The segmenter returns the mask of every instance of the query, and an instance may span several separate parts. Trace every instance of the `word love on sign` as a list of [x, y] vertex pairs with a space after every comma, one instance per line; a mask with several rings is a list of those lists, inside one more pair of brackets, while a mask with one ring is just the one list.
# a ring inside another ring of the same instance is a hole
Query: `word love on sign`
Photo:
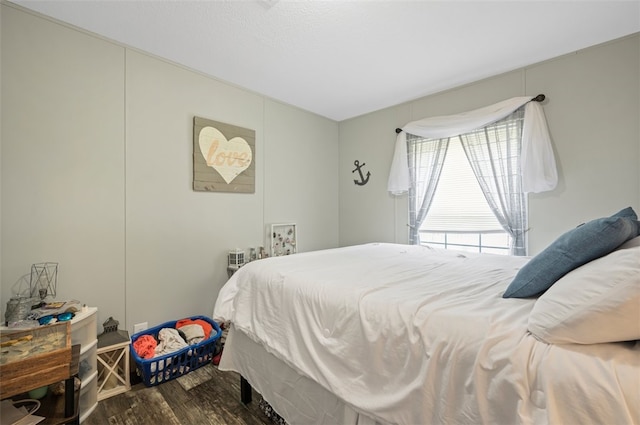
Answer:
[[244, 128], [195, 117], [194, 122], [194, 190], [201, 191], [243, 192], [248, 193], [255, 193], [255, 168], [253, 158], [253, 154], [255, 147], [255, 131]]
[[199, 138], [199, 144], [200, 150], [208, 166], [216, 170], [223, 178], [227, 184], [234, 180], [238, 175], [248, 168], [252, 161], [252, 152], [247, 142], [242, 137], [235, 137], [228, 141], [218, 129], [206, 126], [200, 131]]

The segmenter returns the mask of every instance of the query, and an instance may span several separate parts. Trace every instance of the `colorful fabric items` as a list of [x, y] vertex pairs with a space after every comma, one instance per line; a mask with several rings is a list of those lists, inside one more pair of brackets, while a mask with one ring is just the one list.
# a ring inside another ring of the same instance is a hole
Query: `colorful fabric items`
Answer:
[[201, 319], [191, 320], [193, 319], [183, 319], [178, 321], [177, 320], [175, 327], [179, 329], [187, 325], [197, 324], [201, 326], [204, 332], [204, 338], [205, 340], [209, 338], [213, 329], [212, 325], [205, 321]]
[[159, 332], [158, 338], [159, 342], [155, 350], [155, 355], [159, 356], [175, 352], [187, 347], [187, 344], [184, 340], [180, 335], [176, 329], [168, 328], [162, 328]]
[[140, 357], [144, 359], [148, 359], [153, 358], [155, 354], [155, 350], [157, 343], [154, 337], [150, 335], [141, 335], [133, 344], [133, 348]]

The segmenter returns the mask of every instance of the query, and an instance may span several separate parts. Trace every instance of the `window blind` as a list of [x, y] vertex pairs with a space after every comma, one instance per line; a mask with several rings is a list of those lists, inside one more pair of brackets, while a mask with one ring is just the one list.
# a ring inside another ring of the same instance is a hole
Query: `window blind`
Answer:
[[426, 218], [419, 229], [423, 231], [440, 232], [473, 232], [504, 231], [493, 213], [490, 209], [470, 166], [459, 139], [456, 137], [451, 139], [438, 186], [435, 193], [433, 201]]

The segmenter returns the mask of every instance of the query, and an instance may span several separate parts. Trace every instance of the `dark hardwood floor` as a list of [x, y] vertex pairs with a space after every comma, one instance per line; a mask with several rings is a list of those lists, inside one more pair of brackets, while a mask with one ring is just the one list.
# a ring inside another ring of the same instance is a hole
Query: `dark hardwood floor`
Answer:
[[134, 384], [130, 391], [100, 401], [91, 415], [83, 423], [87, 425], [157, 425], [204, 425], [208, 424], [225, 425], [236, 425], [273, 424], [259, 408], [260, 396], [257, 392], [253, 391], [253, 401], [245, 406], [240, 400], [240, 379], [237, 373], [219, 371], [214, 365], [209, 364], [178, 378], [153, 387], [147, 387], [142, 383]]

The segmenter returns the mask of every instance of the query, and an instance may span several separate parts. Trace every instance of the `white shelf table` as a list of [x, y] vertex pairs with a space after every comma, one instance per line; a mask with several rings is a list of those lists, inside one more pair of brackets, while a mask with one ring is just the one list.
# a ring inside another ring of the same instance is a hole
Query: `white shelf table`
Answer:
[[129, 362], [130, 358], [129, 354], [130, 340], [126, 331], [119, 331], [102, 334], [98, 338], [97, 360], [98, 360], [98, 391], [97, 399], [99, 401], [130, 390], [130, 376], [129, 372], [130, 368]]

